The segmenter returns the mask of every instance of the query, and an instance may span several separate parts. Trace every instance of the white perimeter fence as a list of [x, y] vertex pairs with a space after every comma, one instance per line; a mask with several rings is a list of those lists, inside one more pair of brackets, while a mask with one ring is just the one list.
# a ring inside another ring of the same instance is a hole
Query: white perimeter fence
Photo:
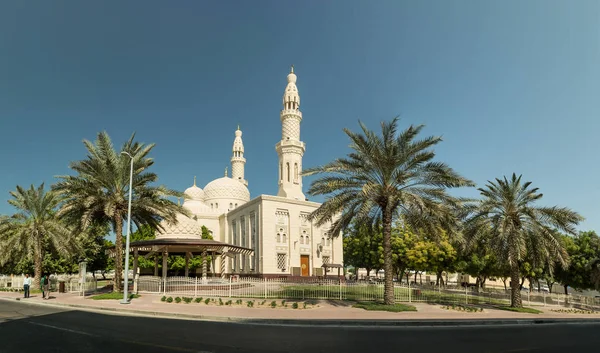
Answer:
[[[275, 279], [233, 276], [229, 279], [209, 278], [204, 282], [201, 278], [187, 277], [167, 277], [165, 281], [161, 277], [141, 276], [137, 281], [137, 289], [139, 293], [199, 297], [260, 298], [266, 299], [331, 300], [382, 301], [384, 296], [384, 284], [359, 281], [341, 281], [337, 279], [322, 279], [310, 278], [305, 281], [289, 281], [283, 277]], [[510, 292], [503, 289], [479, 289], [471, 287], [418, 285], [402, 283], [394, 283], [394, 293], [396, 302], [421, 302], [467, 304], [510, 304]], [[524, 306], [564, 306], [600, 310], [600, 298], [554, 293], [543, 293], [521, 291]]]
[[[75, 275], [50, 275], [50, 291], [55, 292], [59, 291], [60, 282], [63, 282], [65, 291], [69, 293], [94, 292], [98, 290], [98, 284], [96, 279], [90, 276], [86, 276], [83, 282], [80, 277]], [[24, 276], [4, 276], [0, 275], [0, 290], [9, 291], [23, 291]], [[41, 288], [34, 286], [32, 278], [32, 286], [31, 290], [38, 290]]]

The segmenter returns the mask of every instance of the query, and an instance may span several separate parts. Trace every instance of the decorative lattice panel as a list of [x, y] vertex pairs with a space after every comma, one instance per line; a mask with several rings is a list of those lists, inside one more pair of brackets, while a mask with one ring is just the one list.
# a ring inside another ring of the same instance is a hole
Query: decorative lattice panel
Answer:
[[286, 268], [286, 254], [277, 254], [277, 268], [283, 270], [287, 269]]

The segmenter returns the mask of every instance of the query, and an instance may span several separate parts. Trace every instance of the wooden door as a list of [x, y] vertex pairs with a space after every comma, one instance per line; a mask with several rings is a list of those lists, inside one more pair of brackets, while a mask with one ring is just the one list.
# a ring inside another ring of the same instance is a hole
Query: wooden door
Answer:
[[309, 276], [309, 256], [307, 255], [301, 255], [301, 276]]

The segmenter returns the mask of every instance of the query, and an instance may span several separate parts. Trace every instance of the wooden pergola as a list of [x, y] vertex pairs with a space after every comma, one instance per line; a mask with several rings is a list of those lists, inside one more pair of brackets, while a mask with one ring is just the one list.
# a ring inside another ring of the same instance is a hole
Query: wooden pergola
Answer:
[[337, 275], [339, 279], [340, 275], [340, 270], [343, 269], [343, 265], [339, 264], [328, 264], [326, 263], [321, 266], [324, 268], [324, 276], [326, 279], [327, 275], [327, 269], [332, 268], [337, 268], [338, 270], [338, 274]]
[[[227, 257], [232, 257], [236, 255], [251, 255], [255, 252], [252, 249], [208, 239], [189, 239], [171, 238], [169, 239], [155, 239], [139, 241], [130, 243], [130, 253], [133, 253], [133, 273], [137, 275], [138, 265], [138, 258], [141, 254], [145, 258], [155, 257], [155, 262], [154, 275], [158, 277], [158, 256], [162, 255], [162, 278], [166, 280], [167, 274], [167, 259], [169, 255], [184, 255], [186, 260], [185, 265], [185, 277], [189, 276], [189, 259], [195, 255], [203, 255], [202, 276], [204, 282], [207, 278], [207, 256], [211, 254], [213, 273], [215, 268], [216, 256], [220, 256], [220, 273], [221, 277], [225, 277], [225, 262]], [[108, 254], [111, 258], [115, 256], [115, 248], [108, 249]]]

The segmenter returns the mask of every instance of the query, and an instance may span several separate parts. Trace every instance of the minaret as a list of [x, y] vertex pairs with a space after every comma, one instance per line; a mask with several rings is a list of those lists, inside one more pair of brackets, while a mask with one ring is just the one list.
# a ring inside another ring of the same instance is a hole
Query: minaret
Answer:
[[244, 157], [244, 148], [241, 136], [242, 136], [242, 132], [240, 129], [239, 124], [235, 133], [235, 137], [232, 150], [231, 164], [232, 172], [232, 178], [238, 180], [246, 186], [248, 185], [248, 181], [244, 179], [244, 171], [246, 160]]
[[302, 114], [299, 109], [300, 103], [300, 99], [296, 85], [297, 76], [295, 75], [293, 64], [290, 73], [287, 77], [287, 83], [283, 98], [283, 108], [280, 113], [280, 118], [282, 125], [282, 136], [281, 141], [277, 143], [276, 150], [279, 157], [279, 188], [277, 196], [304, 201], [305, 197], [302, 191], [302, 179], [301, 175], [302, 167], [302, 158], [305, 151], [305, 145], [300, 139], [300, 123], [302, 119]]

